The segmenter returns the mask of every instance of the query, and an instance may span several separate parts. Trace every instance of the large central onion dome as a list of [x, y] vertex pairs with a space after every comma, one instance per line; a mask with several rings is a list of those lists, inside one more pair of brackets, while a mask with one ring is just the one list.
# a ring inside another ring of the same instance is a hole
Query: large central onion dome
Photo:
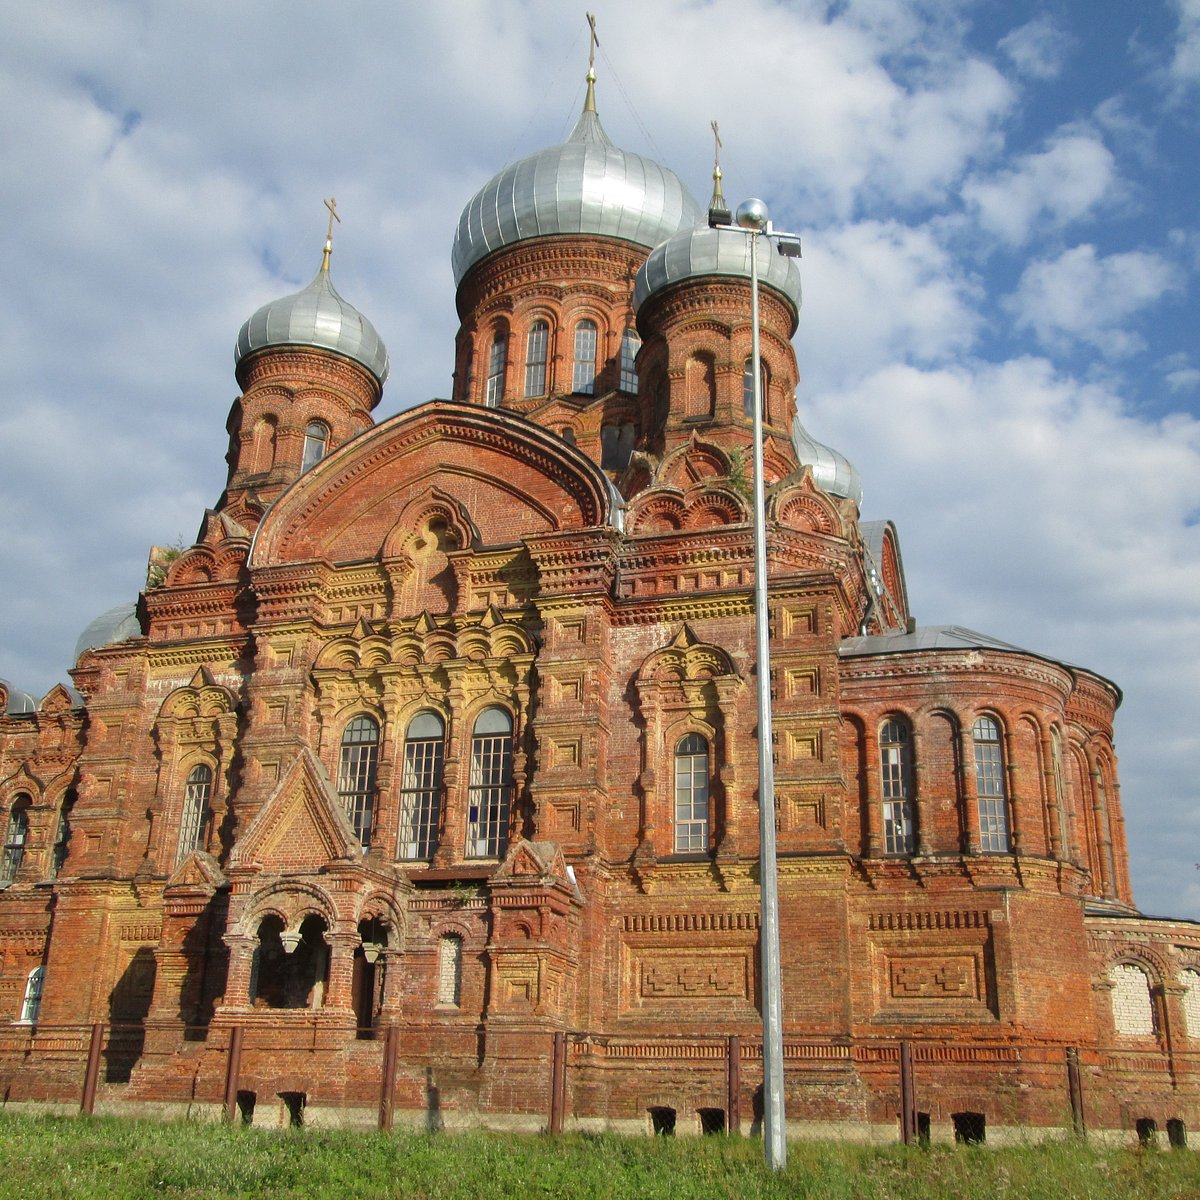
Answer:
[[604, 132], [594, 106], [593, 75], [589, 72], [587, 100], [576, 126], [565, 143], [544, 149], [505, 168], [474, 195], [462, 213], [453, 244], [452, 261], [456, 286], [474, 264], [500, 248], [535, 237], [560, 234], [592, 234], [625, 240], [649, 248], [703, 219], [703, 212], [672, 171], [645, 157], [617, 148]]
[[264, 305], [246, 321], [239, 332], [235, 352], [235, 368], [245, 358], [267, 347], [304, 346], [325, 349], [341, 355], [365, 367], [381, 385], [386, 381], [389, 367], [386, 348], [370, 321], [340, 296], [330, 281], [327, 246], [325, 260], [314, 279], [302, 290]]

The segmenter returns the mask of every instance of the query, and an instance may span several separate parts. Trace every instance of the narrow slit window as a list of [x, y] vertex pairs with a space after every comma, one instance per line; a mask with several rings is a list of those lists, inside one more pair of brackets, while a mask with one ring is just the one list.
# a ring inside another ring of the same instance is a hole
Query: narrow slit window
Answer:
[[912, 770], [912, 747], [909, 729], [904, 722], [896, 719], [889, 719], [882, 725], [879, 742], [881, 765], [881, 792], [883, 809], [884, 848], [887, 854], [913, 854], [915, 847], [915, 830], [911, 790]]
[[577, 394], [594, 395], [597, 370], [597, 325], [588, 318], [579, 322], [575, 328], [572, 391]]
[[201, 839], [207, 822], [213, 777], [211, 768], [206, 764], [198, 764], [191, 769], [185, 784], [180, 836], [176, 859], [177, 866], [190, 854], [201, 846]]
[[369, 847], [373, 822], [380, 735], [380, 726], [371, 716], [361, 715], [349, 722], [342, 737], [338, 784], [339, 797], [349, 816], [355, 832], [364, 850]]
[[28, 796], [20, 796], [13, 804], [8, 821], [3, 852], [3, 858], [0, 862], [0, 885], [11, 884], [15, 879], [24, 856], [28, 835], [28, 808], [30, 801]]
[[406, 734], [402, 775], [398, 858], [408, 860], [426, 860], [432, 858], [436, 848], [440, 814], [444, 753], [444, 723], [434, 712], [422, 712], [411, 721]]
[[705, 738], [697, 734], [689, 734], [678, 743], [675, 756], [675, 851], [679, 853], [703, 852], [709, 849], [710, 817], [709, 747]]
[[438, 982], [437, 1001], [439, 1005], [459, 1007], [461, 1002], [463, 946], [462, 938], [456, 935], [446, 935], [439, 940]]
[[638, 390], [638, 377], [635, 365], [636, 355], [641, 346], [641, 342], [634, 328], [626, 328], [622, 337], [620, 359], [619, 382], [619, 390], [631, 394], [636, 394]]
[[19, 1021], [28, 1024], [35, 1024], [38, 1019], [43, 994], [44, 974], [44, 966], [39, 965], [28, 974]]
[[481, 858], [499, 857], [506, 849], [512, 786], [512, 719], [505, 710], [494, 707], [484, 710], [476, 722], [472, 740], [466, 853], [468, 857]]
[[1008, 853], [1010, 846], [1006, 791], [1000, 729], [998, 723], [990, 717], [983, 716], [974, 721], [973, 732], [981, 850], [986, 853]]
[[539, 318], [530, 328], [527, 338], [525, 380], [524, 393], [526, 397], [538, 397], [546, 394], [549, 335], [549, 323]]
[[499, 406], [503, 399], [507, 361], [508, 334], [505, 330], [497, 330], [490, 347], [488, 361], [488, 371], [485, 389], [485, 405], [494, 408]]

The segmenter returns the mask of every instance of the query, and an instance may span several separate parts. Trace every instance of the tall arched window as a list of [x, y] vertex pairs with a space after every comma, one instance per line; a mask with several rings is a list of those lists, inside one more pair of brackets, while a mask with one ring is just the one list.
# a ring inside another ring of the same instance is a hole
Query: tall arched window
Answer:
[[1064, 859], [1069, 857], [1071, 840], [1070, 818], [1067, 805], [1062, 754], [1061, 734], [1056, 726], [1051, 731], [1051, 752], [1054, 793], [1053, 801], [1058, 814], [1060, 846], [1060, 853]]
[[637, 353], [641, 346], [641, 342], [634, 328], [626, 328], [623, 334], [621, 344], [619, 380], [618, 386], [621, 391], [632, 394], [636, 394], [638, 387], [638, 379], [635, 363]]
[[1010, 848], [1006, 790], [1000, 728], [992, 717], [982, 716], [974, 722], [973, 729], [975, 768], [980, 830], [980, 848], [983, 852], [1006, 853]]
[[187, 856], [200, 847], [201, 838], [207, 819], [213, 776], [211, 767], [202, 763], [191, 768], [185, 786], [181, 825], [176, 864], [182, 862]]
[[1157, 1024], [1149, 978], [1144, 970], [1131, 963], [1118, 963], [1109, 968], [1108, 979], [1111, 985], [1111, 997], [1114, 1025], [1117, 1034], [1123, 1036], [1153, 1036], [1157, 1031]]
[[485, 388], [485, 404], [489, 407], [498, 407], [503, 399], [507, 358], [508, 334], [505, 329], [496, 329], [489, 351], [487, 378]]
[[70, 818], [75, 800], [75, 795], [73, 791], [66, 794], [61, 804], [52, 853], [51, 867], [52, 877], [57, 877], [65, 863], [68, 851], [71, 834]]
[[1184, 990], [1182, 1003], [1185, 1015], [1187, 1035], [1194, 1040], [1200, 1040], [1200, 971], [1192, 968], [1181, 972], [1179, 978]]
[[527, 337], [524, 395], [528, 397], [536, 397], [546, 394], [549, 333], [549, 323], [539, 318], [530, 327]]
[[694, 733], [686, 736], [677, 744], [675, 756], [674, 850], [679, 853], [708, 851], [709, 846], [710, 820], [709, 744], [703, 736]]
[[879, 739], [884, 841], [885, 852], [892, 854], [913, 854], [915, 847], [915, 829], [912, 796], [912, 747], [909, 729], [906, 723], [895, 717], [884, 722], [880, 731]]
[[461, 990], [463, 947], [462, 938], [456, 935], [445, 935], [439, 939], [437, 1001], [439, 1005], [458, 1007], [461, 1001]]
[[346, 727], [342, 737], [338, 782], [338, 794], [349, 816], [356, 835], [364, 849], [369, 847], [373, 821], [380, 735], [379, 724], [366, 714], [355, 717]]
[[401, 788], [400, 822], [397, 857], [409, 860], [431, 859], [436, 848], [440, 813], [444, 749], [444, 722], [436, 713], [427, 711], [418, 714], [410, 723], [406, 732]]
[[[754, 407], [752, 358], [748, 357], [744, 362], [743, 385], [743, 413], [745, 417], [752, 418]], [[760, 373], [764, 420], [766, 419], [768, 386], [768, 371], [766, 361], [760, 359]]]
[[597, 371], [597, 327], [594, 321], [585, 318], [576, 325], [574, 339], [574, 357], [572, 383], [572, 391], [578, 394], [593, 395], [595, 391], [595, 383]]
[[7, 825], [2, 861], [0, 861], [0, 885], [10, 884], [14, 881], [23, 859], [28, 835], [28, 809], [31, 801], [29, 796], [24, 794], [16, 797], [11, 809]]
[[466, 853], [468, 857], [499, 857], [506, 848], [511, 795], [512, 741], [512, 719], [507, 711], [498, 707], [484, 709], [476, 721], [472, 740]]
[[33, 1024], [37, 1022], [43, 993], [44, 973], [44, 966], [39, 965], [29, 973], [23, 998], [20, 1019], [21, 1023]]
[[313, 421], [307, 425], [305, 433], [302, 464], [302, 471], [307, 471], [321, 461], [328, 451], [329, 431], [324, 424], [318, 421]]

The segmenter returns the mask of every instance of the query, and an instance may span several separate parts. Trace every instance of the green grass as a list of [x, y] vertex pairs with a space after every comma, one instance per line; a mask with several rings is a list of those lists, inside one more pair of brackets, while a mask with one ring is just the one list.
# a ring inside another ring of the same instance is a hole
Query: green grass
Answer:
[[771, 1197], [823, 1200], [1116, 1200], [1200, 1197], [1200, 1155], [1189, 1152], [1102, 1150], [1068, 1140], [1016, 1148], [870, 1148], [838, 1143], [792, 1143], [787, 1170], [773, 1175], [762, 1164], [760, 1142], [743, 1139], [500, 1136], [482, 1135], [368, 1134], [312, 1130], [271, 1132], [197, 1123], [166, 1124], [101, 1118], [39, 1118], [0, 1116], [0, 1197], [86, 1200], [134, 1197], [269, 1197], [273, 1200], [308, 1200], [403, 1197], [415, 1200], [535, 1200], [546, 1197], [677, 1200]]

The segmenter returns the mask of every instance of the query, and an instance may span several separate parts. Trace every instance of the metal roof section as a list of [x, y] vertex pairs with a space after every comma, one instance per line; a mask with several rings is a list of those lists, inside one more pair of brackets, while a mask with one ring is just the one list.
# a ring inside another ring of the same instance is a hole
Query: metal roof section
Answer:
[[270, 302], [257, 310], [241, 327], [235, 349], [235, 368], [246, 357], [265, 348], [293, 345], [326, 349], [358, 363], [369, 371], [382, 386], [388, 376], [389, 362], [386, 347], [371, 322], [340, 296], [332, 284], [328, 268], [323, 264], [313, 280], [301, 291]]
[[797, 321], [802, 300], [800, 272], [794, 261], [777, 253], [768, 237], [751, 237], [742, 231], [709, 228], [705, 223], [679, 231], [654, 249], [637, 274], [634, 292], [635, 312], [648, 297], [684, 280], [703, 277], [722, 276], [750, 279], [752, 266], [751, 253], [756, 253], [759, 283], [781, 295], [793, 312], [793, 328]]
[[0, 677], [0, 684], [7, 693], [7, 702], [4, 715], [20, 715], [36, 712], [38, 705], [34, 697], [29, 693], [17, 688], [6, 680]]
[[[859, 529], [863, 542], [867, 563], [869, 580], [879, 594], [887, 594], [893, 606], [904, 613], [909, 613], [907, 585], [898, 534], [893, 523], [889, 520], [859, 522]], [[883, 576], [884, 546], [890, 530], [899, 580], [900, 596], [890, 596]]]
[[120, 604], [97, 617], [86, 626], [76, 642], [73, 661], [77, 661], [85, 651], [110, 645], [141, 636], [142, 632], [137, 615], [137, 601]]
[[453, 242], [452, 263], [456, 287], [475, 264], [500, 248], [536, 237], [567, 234], [592, 234], [620, 239], [650, 248], [703, 219], [703, 212], [674, 173], [653, 160], [615, 147], [604, 131], [597, 114], [586, 107], [566, 142], [534, 153], [503, 169], [478, 191], [463, 210]]
[[[852, 500], [861, 509], [863, 497], [863, 488], [860, 473], [845, 456], [835, 449], [818, 441], [809, 434], [797, 417], [793, 420], [792, 439], [800, 464], [810, 468], [814, 482], [823, 490], [832, 495]], [[790, 260], [780, 258], [784, 262], [795, 268]]]

